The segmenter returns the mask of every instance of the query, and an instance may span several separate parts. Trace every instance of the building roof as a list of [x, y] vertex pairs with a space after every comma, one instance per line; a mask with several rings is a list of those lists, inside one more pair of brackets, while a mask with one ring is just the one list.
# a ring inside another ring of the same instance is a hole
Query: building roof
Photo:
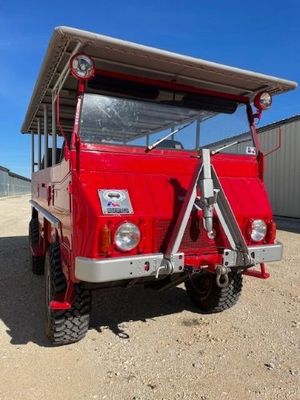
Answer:
[[9, 176], [13, 177], [26, 181], [31, 182], [31, 179], [28, 178], [15, 173], [10, 171], [9, 169], [0, 165], [0, 170], [6, 172]]
[[22, 180], [25, 181], [31, 182], [31, 179], [28, 178], [20, 175], [10, 171], [8, 173], [9, 176], [17, 178]]
[[[300, 114], [297, 114], [290, 117], [285, 118], [274, 122], [263, 126], [259, 128], [257, 128], [257, 133], [260, 134], [266, 131], [268, 131], [277, 127], [285, 125], [292, 122], [299, 121], [300, 121]], [[246, 132], [236, 135], [209, 144], [206, 146], [212, 147], [221, 146], [229, 142], [239, 141], [244, 140], [251, 137], [250, 133], [249, 132]]]
[[10, 170], [0, 165], [0, 170], [6, 172], [8, 172]]
[[[68, 72], [69, 62], [74, 52], [83, 52], [92, 57], [95, 62], [96, 68], [103, 70], [129, 74], [150, 79], [162, 80], [166, 82], [174, 82], [185, 85], [252, 98], [255, 94], [263, 90], [275, 94], [287, 91], [297, 87], [296, 82], [203, 60], [129, 42], [94, 33], [67, 27], [57, 27], [54, 31], [47, 50], [30, 102], [21, 130], [24, 133], [37, 130], [37, 118], [43, 116], [43, 104], [51, 105], [52, 91], [63, 70]], [[76, 79], [69, 74], [63, 84], [60, 100], [61, 120], [63, 128], [67, 130], [72, 129], [73, 117], [70, 113], [70, 109], [76, 104]], [[48, 117], [48, 128], [51, 132], [51, 121]]]
[[276, 127], [284, 125], [292, 122], [299, 121], [300, 119], [300, 114], [296, 114], [296, 115], [279, 120], [263, 126], [257, 129], [258, 133], [262, 133], [262, 132], [276, 128]]

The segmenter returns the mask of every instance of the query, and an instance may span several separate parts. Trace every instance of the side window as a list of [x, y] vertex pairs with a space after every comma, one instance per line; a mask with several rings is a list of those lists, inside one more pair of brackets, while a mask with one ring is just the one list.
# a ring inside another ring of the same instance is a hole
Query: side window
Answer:
[[[48, 147], [48, 167], [55, 165], [61, 162], [63, 157], [64, 144], [64, 140], [61, 136], [57, 136], [56, 158], [56, 159], [54, 163], [52, 163], [52, 147]], [[44, 169], [45, 167], [45, 154], [43, 154], [41, 164], [41, 169]]]
[[[55, 163], [51, 164], [54, 165], [60, 163], [62, 161], [63, 157], [64, 146], [65, 142], [63, 137], [61, 136], [57, 136], [57, 141], [56, 154], [56, 158]], [[52, 153], [51, 155], [51, 162], [52, 160]]]

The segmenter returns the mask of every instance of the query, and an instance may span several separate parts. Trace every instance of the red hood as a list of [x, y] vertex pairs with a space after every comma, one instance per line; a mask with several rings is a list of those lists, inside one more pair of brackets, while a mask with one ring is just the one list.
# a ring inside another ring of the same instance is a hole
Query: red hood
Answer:
[[[74, 240], [77, 238], [81, 255], [92, 256], [99, 256], [97, 231], [106, 223], [114, 230], [116, 226], [125, 220], [134, 222], [140, 226], [143, 232], [144, 241], [140, 251], [145, 253], [163, 251], [170, 236], [173, 225], [176, 220], [182, 201], [196, 165], [196, 153], [184, 151], [174, 151], [158, 149], [146, 154], [144, 149], [112, 146], [100, 146], [85, 145], [80, 154], [80, 174], [73, 170], [74, 193], [73, 197], [74, 217], [76, 221], [77, 231], [74, 235]], [[240, 155], [219, 154], [212, 157], [212, 162], [243, 233], [250, 218], [259, 218], [268, 220], [272, 219], [272, 212], [265, 188], [258, 176], [258, 165], [255, 157]], [[128, 190], [133, 209], [133, 215], [111, 216], [106, 216], [102, 214], [98, 193], [98, 189], [124, 189]], [[190, 253], [217, 251], [216, 242], [208, 239], [206, 234], [203, 230], [201, 215], [194, 212], [183, 239], [181, 249]], [[227, 242], [221, 230], [217, 227], [219, 233], [217, 243], [218, 248], [226, 246]], [[113, 251], [112, 255], [121, 255]]]

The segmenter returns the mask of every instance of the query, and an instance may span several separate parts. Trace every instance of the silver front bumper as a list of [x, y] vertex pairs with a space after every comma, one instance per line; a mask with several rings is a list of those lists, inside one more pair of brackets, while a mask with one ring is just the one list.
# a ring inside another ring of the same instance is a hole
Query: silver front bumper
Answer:
[[228, 249], [224, 249], [223, 265], [230, 267], [233, 266], [253, 266], [257, 264], [268, 262], [280, 261], [282, 259], [283, 251], [283, 247], [282, 243], [278, 242], [276, 244], [270, 245], [265, 245], [249, 246], [248, 249], [249, 258], [247, 259], [243, 258], [239, 252]]
[[[155, 277], [159, 268], [159, 275], [170, 273], [179, 273], [184, 271], [184, 253], [179, 253], [175, 254], [172, 259], [172, 271], [162, 269], [164, 261], [164, 257], [162, 253], [156, 254], [152, 254], [137, 256], [123, 257], [100, 259], [96, 259], [81, 257], [76, 257], [75, 264], [75, 274], [76, 278], [82, 281], [95, 283], [108, 282], [146, 277]], [[250, 267], [260, 263], [278, 261], [282, 260], [283, 246], [278, 242], [273, 245], [266, 245], [252, 246], [248, 247], [249, 255], [247, 259], [243, 258], [239, 252], [228, 249], [224, 249], [223, 265], [230, 267], [240, 266], [243, 267]]]
[[[159, 276], [168, 273], [166, 268], [165, 272], [162, 266], [164, 258], [162, 253], [156, 253], [158, 254], [153, 254], [138, 256], [112, 258], [100, 259], [94, 259], [82, 257], [76, 257], [75, 264], [75, 274], [76, 278], [82, 281], [96, 283], [107, 282], [145, 277], [156, 276], [158, 270], [160, 267]], [[176, 273], [183, 272], [184, 268], [184, 253], [177, 253], [172, 259], [172, 264], [173, 266], [172, 273]]]

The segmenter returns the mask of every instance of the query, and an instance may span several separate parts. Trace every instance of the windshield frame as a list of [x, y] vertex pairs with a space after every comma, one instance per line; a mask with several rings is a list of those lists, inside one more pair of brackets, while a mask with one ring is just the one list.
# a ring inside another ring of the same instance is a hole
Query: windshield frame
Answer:
[[[134, 75], [130, 75], [126, 73], [116, 73], [112, 71], [97, 70], [95, 76], [103, 76], [116, 77], [126, 81], [130, 81], [142, 83], [145, 85], [154, 86], [160, 88], [165, 88], [168, 90], [179, 91], [183, 91], [187, 93], [193, 93], [218, 97], [222, 99], [229, 99], [245, 105], [247, 109], [248, 124], [250, 128], [250, 135], [257, 151], [257, 158], [260, 152], [261, 153], [255, 121], [256, 115], [252, 109], [251, 98], [246, 95], [238, 95], [229, 93], [210, 90], [197, 86], [192, 86], [188, 84], [179, 83], [175, 80], [169, 81], [164, 81], [156, 79], [152, 79]], [[70, 145], [71, 148], [75, 148], [77, 142], [81, 142], [79, 135], [79, 120], [81, 111], [83, 94], [91, 92], [87, 88], [87, 86], [84, 82], [78, 81], [77, 86], [77, 101], [74, 124]], [[103, 143], [100, 148], [104, 148], [105, 146], [117, 148], [122, 146], [106, 144]], [[141, 147], [137, 145], [132, 145], [130, 149], [139, 148]], [[174, 150], [177, 151], [191, 152], [187, 149], [182, 150]], [[103, 93], [98, 90], [97, 91], [93, 91], [93, 93]], [[84, 146], [86, 147], [92, 148], [92, 145]]]
[[[234, 115], [241, 104], [236, 104], [233, 109], [219, 112], [205, 108], [198, 109], [176, 104], [177, 105], [154, 102], [123, 97], [109, 96], [96, 93], [85, 93], [81, 100], [80, 115], [78, 120], [79, 128], [78, 133], [81, 141], [87, 143], [93, 144], [110, 145], [136, 147], [144, 146], [144, 144], [134, 142], [139, 139], [145, 139], [146, 143], [146, 147], [150, 150], [160, 142], [164, 148], [164, 140], [169, 138], [170, 136], [174, 143], [174, 147], [166, 147], [173, 150], [182, 150], [183, 148], [175, 147], [174, 134], [193, 125], [195, 130], [183, 133], [183, 139], [188, 141], [188, 146], [187, 150], [193, 151], [199, 147], [199, 130], [197, 125], [221, 115], [227, 116]], [[149, 136], [159, 133], [161, 137], [157, 137], [152, 140], [153, 144], [149, 147]], [[245, 116], [244, 120], [249, 128], [249, 120], [247, 121], [247, 112], [245, 109]], [[115, 123], [117, 117], [120, 123]], [[175, 138], [180, 141], [180, 138]], [[130, 131], [134, 133], [127, 133]]]

